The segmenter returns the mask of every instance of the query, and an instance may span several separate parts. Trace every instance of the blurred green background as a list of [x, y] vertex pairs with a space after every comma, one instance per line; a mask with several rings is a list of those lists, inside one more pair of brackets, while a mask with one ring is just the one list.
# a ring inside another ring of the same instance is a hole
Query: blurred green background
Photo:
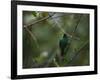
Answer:
[[[50, 12], [45, 12], [31, 11], [23, 11], [23, 68], [36, 68], [51, 67], [55, 67], [72, 66], [84, 66], [89, 65], [89, 14], [69, 13]], [[59, 45], [59, 43], [62, 38], [64, 34], [65, 33], [68, 37], [69, 44], [68, 44], [65, 52], [63, 57], [63, 61], [61, 58], [61, 53]]]

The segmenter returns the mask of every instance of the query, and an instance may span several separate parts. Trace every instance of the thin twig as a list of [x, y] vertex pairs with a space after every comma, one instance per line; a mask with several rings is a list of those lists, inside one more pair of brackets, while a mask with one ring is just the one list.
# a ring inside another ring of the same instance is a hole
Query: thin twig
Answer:
[[61, 15], [59, 16], [55, 16], [51, 18], [57, 18], [62, 17], [67, 15]]
[[[75, 33], [81, 20], [82, 16], [82, 14], [79, 19], [77, 21], [75, 28], [73, 30], [72, 35], [73, 37]], [[71, 43], [73, 39], [71, 39], [70, 42]], [[70, 43], [70, 45], [71, 45], [71, 44]]]
[[73, 35], [72, 33], [73, 36], [74, 34], [75, 33], [78, 26], [81, 20], [82, 16], [82, 14], [79, 18], [79, 20], [78, 20], [76, 25], [73, 31]]
[[47, 16], [39, 20], [35, 21], [32, 22], [32, 23], [25, 25], [24, 26], [24, 27], [28, 27], [40, 22], [50, 18], [51, 17], [55, 14], [54, 12], [54, 14]]
[[[78, 26], [81, 20], [82, 14], [79, 19], [78, 19], [75, 27], [72, 33], [72, 35], [73, 37], [75, 33], [77, 28], [78, 28]], [[67, 53], [70, 48], [71, 48], [71, 43], [73, 39], [71, 37], [70, 43], [68, 48], [69, 48], [68, 50], [67, 48]], [[75, 56], [73, 58], [77, 56], [75, 54]], [[66, 55], [67, 55], [67, 54], [66, 53]], [[72, 60], [73, 60], [73, 59], [72, 58]], [[68, 61], [68, 63], [69, 63], [69, 62]]]
[[67, 35], [71, 37], [71, 35], [69, 33], [65, 32], [65, 31], [58, 23], [53, 17], [51, 17], [52, 19], [60, 30]]
[[26, 27], [25, 28], [26, 30], [35, 42], [38, 49], [39, 49], [39, 45], [35, 36], [36, 35], [33, 35], [31, 31]]
[[53, 60], [55, 65], [57, 66], [55, 67], [60, 67], [60, 66], [57, 62], [55, 58]]
[[[79, 19], [77, 21], [75, 28], [73, 30], [72, 35], [73, 37], [76, 31], [76, 29], [77, 29], [82, 17], [82, 14]], [[71, 48], [71, 44], [73, 43], [71, 43], [73, 39], [71, 39], [70, 42], [69, 48]], [[78, 55], [75, 55], [72, 60], [74, 60], [74, 58]], [[72, 61], [67, 62], [70, 63]]]
[[[76, 37], [74, 37], [70, 34], [65, 31], [61, 26], [62, 25], [59, 25], [57, 21], [54, 19], [56, 17], [51, 17], [57, 26], [61, 31], [62, 32], [71, 38], [78, 40], [80, 39]], [[57, 16], [56, 18], [58, 18]]]
[[[24, 25], [24, 27], [29, 27], [37, 23], [38, 23], [47, 19], [52, 18], [53, 20], [55, 18], [61, 17], [61, 16], [57, 16], [57, 17], [51, 17], [54, 16], [55, 13], [51, 15], [47, 16], [43, 18], [34, 22], [34, 21], [31, 23], [26, 25]], [[68, 36], [72, 38], [79, 40], [77, 37], [74, 37], [72, 35], [64, 31], [64, 29], [61, 28], [59, 25], [60, 30]], [[63, 15], [62, 16], [63, 16]], [[58, 25], [58, 24], [57, 24]]]
[[86, 41], [81, 48], [77, 51], [76, 50], [74, 57], [66, 64], [68, 64], [72, 63], [79, 54], [81, 51], [83, 49], [88, 45], [89, 41]]
[[[75, 28], [73, 30], [72, 35], [73, 37], [76, 31], [76, 29], [77, 29], [82, 17], [82, 14], [79, 19], [77, 21]], [[71, 43], [72, 41], [74, 39], [71, 39], [70, 42]], [[70, 46], [68, 47], [71, 47], [71, 45], [70, 43]]]
[[49, 51], [49, 54], [47, 58], [47, 60], [45, 60], [45, 62], [40, 66], [44, 67], [48, 67], [49, 65], [53, 60], [56, 55], [56, 50], [55, 52], [56, 46], [54, 46], [54, 47], [51, 51], [50, 53]]

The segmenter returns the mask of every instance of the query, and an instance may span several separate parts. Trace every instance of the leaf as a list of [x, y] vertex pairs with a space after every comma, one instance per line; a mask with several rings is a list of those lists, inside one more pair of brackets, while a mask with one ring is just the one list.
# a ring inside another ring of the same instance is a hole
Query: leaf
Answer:
[[36, 17], [37, 15], [38, 14], [34, 11], [32, 11], [33, 16]]
[[49, 13], [47, 12], [42, 12], [42, 17], [44, 17], [48, 16]]

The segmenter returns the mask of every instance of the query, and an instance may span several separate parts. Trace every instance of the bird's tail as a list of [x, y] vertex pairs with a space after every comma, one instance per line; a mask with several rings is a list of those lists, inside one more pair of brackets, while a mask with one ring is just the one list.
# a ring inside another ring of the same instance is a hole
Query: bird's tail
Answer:
[[64, 49], [62, 49], [61, 52], [61, 59], [65, 58], [64, 57]]

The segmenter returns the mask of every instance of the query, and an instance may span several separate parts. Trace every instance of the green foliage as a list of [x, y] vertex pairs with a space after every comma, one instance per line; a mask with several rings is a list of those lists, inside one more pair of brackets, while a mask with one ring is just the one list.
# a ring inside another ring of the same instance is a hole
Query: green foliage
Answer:
[[32, 11], [33, 16], [36, 17], [37, 17], [37, 13], [34, 11]]
[[[23, 68], [31, 68], [48, 67], [61, 67], [68, 66], [80, 66], [89, 65], [89, 15], [87, 14], [66, 13], [59, 13], [45, 12], [27, 11], [23, 11], [23, 25], [26, 25], [26, 27], [23, 28]], [[66, 47], [65, 45], [64, 55], [62, 60], [60, 45], [59, 47], [59, 43], [62, 38], [65, 33], [68, 37], [68, 43]], [[31, 24], [31, 26], [29, 26], [27, 25]], [[35, 17], [30, 17], [33, 16]]]

